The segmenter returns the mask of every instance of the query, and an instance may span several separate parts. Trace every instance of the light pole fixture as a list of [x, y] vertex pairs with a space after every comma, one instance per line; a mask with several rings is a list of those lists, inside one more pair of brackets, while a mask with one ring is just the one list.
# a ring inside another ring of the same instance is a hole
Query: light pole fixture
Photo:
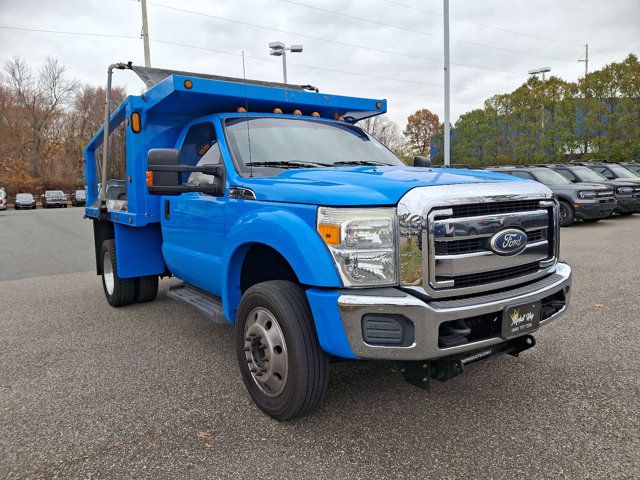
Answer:
[[286, 52], [289, 51], [293, 53], [299, 53], [303, 51], [303, 45], [292, 45], [288, 47], [282, 42], [277, 41], [275, 42], [270, 42], [269, 45], [270, 51], [270, 55], [275, 56], [281, 56], [283, 61], [283, 78], [284, 84], [287, 84]]
[[551, 67], [542, 67], [540, 68], [527, 71], [529, 75], [533, 75], [542, 74], [542, 80], [544, 83], [545, 79], [545, 73], [547, 73], [551, 71]]
[[[545, 74], [551, 71], [551, 67], [542, 67], [540, 68], [527, 71], [529, 75], [535, 75], [542, 74], [542, 81], [545, 82]], [[542, 104], [541, 125], [541, 129], [543, 132], [545, 127], [544, 116], [545, 111], [544, 107], [544, 103]]]

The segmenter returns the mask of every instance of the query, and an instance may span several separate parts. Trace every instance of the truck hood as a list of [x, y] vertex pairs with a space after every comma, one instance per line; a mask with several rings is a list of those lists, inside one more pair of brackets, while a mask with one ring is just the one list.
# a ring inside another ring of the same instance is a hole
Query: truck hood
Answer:
[[392, 166], [384, 167], [365, 166], [363, 167], [348, 167], [286, 170], [275, 177], [243, 178], [240, 186], [252, 189], [258, 200], [278, 202], [299, 203], [334, 206], [395, 205], [406, 192], [417, 187], [444, 185], [507, 182], [515, 183], [525, 181], [516, 177], [491, 172], [455, 169]]

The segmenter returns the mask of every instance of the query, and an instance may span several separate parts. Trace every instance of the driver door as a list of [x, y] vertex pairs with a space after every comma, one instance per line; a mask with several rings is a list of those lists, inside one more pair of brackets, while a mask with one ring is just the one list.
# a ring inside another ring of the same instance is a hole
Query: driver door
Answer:
[[[161, 200], [161, 221], [163, 237], [163, 252], [165, 260], [171, 271], [175, 276], [185, 281], [217, 296], [221, 295], [221, 267], [224, 245], [224, 211], [227, 201], [227, 196], [218, 197], [196, 192], [188, 192], [177, 196], [163, 196]], [[198, 165], [223, 163], [214, 125], [210, 122], [203, 122], [190, 126], [179, 148], [182, 163], [188, 165]], [[215, 181], [215, 177], [197, 172], [183, 174], [182, 182], [192, 185], [210, 185]]]

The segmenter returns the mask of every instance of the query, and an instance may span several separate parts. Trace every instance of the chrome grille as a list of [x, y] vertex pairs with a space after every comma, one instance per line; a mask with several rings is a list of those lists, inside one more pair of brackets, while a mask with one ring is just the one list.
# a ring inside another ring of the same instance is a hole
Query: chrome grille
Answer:
[[[400, 226], [400, 266], [402, 283], [405, 288], [434, 297], [452, 297], [509, 287], [539, 278], [551, 272], [557, 262], [559, 226], [557, 220], [557, 203], [545, 186], [536, 186], [531, 182], [515, 182], [496, 185], [476, 184], [460, 186], [425, 187], [422, 193], [428, 197], [434, 188], [442, 198], [418, 198], [420, 192], [412, 191], [398, 204], [398, 215]], [[520, 254], [509, 256], [496, 254], [490, 247], [491, 238], [498, 232], [513, 227], [527, 233], [527, 246]], [[445, 188], [454, 189], [460, 196], [450, 195], [445, 199]], [[425, 202], [420, 209], [420, 201]]]

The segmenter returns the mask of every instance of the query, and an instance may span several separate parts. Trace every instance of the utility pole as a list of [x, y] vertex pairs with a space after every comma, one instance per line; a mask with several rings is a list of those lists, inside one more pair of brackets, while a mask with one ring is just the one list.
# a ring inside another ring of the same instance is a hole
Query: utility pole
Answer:
[[444, 166], [450, 166], [450, 71], [449, 48], [449, 0], [443, 0], [444, 28]]
[[585, 44], [585, 56], [584, 60], [581, 59], [577, 61], [580, 62], [584, 62], [585, 64], [585, 79], [588, 74], [589, 53], [588, 47], [588, 44], [589, 43]]
[[145, 67], [151, 67], [150, 55], [149, 38], [148, 24], [147, 17], [147, 5], [146, 0], [140, 0], [141, 4], [142, 14], [142, 33], [144, 49], [144, 57]]

